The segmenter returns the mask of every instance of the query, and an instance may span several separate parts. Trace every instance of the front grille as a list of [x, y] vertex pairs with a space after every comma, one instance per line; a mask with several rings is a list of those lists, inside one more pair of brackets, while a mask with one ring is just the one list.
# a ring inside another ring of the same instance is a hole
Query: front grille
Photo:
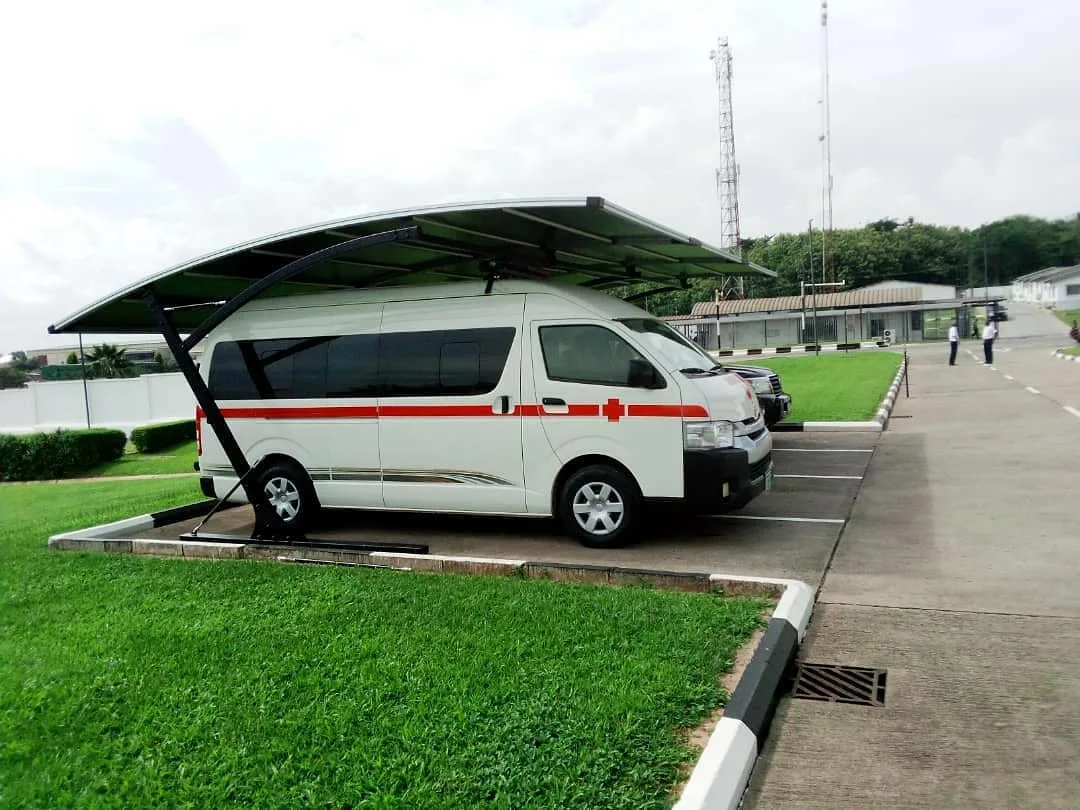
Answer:
[[773, 374], [769, 376], [769, 378], [773, 393], [778, 394], [782, 393], [782, 385], [778, 375]]
[[771, 453], [758, 462], [752, 465], [750, 469], [750, 480], [752, 481], [764, 476], [766, 473], [771, 463]]

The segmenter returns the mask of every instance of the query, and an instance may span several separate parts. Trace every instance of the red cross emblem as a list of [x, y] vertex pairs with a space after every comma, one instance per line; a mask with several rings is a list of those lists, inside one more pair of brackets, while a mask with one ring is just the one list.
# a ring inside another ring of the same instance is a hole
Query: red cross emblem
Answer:
[[626, 412], [625, 407], [618, 398], [610, 398], [607, 402], [601, 409], [601, 415], [606, 416], [609, 422], [617, 422]]

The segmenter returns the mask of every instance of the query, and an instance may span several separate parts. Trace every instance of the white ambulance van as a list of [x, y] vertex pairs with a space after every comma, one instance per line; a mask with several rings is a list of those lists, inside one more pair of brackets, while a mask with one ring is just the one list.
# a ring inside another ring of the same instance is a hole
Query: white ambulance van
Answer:
[[[568, 533], [590, 547], [618, 547], [634, 537], [649, 503], [670, 503], [711, 515], [737, 509], [772, 486], [771, 439], [755, 394], [737, 374], [714, 370], [715, 361], [679, 332], [638, 307], [599, 291], [556, 283], [503, 280], [388, 288], [259, 299], [245, 306], [206, 338], [200, 371], [273, 505], [282, 530], [301, 534], [320, 508], [555, 517]], [[202, 492], [221, 498], [238, 483], [218, 440], [197, 411]], [[236, 487], [229, 500], [246, 501], [243, 488]]]

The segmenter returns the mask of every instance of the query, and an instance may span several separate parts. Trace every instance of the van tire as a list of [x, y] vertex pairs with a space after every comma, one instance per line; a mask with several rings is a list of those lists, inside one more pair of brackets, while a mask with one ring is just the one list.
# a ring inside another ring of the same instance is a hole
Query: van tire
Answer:
[[302, 466], [290, 460], [278, 459], [269, 462], [256, 471], [256, 486], [264, 494], [271, 497], [271, 509], [269, 516], [272, 530], [290, 536], [301, 536], [312, 524], [319, 510], [318, 499], [309, 476]]
[[565, 531], [587, 547], [604, 549], [619, 548], [629, 543], [637, 532], [643, 515], [643, 506], [640, 491], [632, 477], [617, 468], [601, 464], [585, 466], [571, 474], [563, 484], [557, 499], [557, 517]]

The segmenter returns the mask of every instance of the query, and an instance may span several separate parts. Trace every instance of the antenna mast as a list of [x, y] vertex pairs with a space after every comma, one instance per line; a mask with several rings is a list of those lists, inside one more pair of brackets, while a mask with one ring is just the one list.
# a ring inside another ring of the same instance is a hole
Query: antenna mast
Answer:
[[827, 0], [822, 0], [821, 5], [822, 80], [822, 96], [820, 100], [822, 107], [822, 131], [819, 139], [822, 146], [822, 281], [835, 282], [835, 271], [832, 259], [831, 240], [833, 228], [833, 217], [832, 202], [833, 180], [831, 164], [831, 122], [830, 115], [827, 13]]
[[[740, 171], [735, 154], [732, 87], [732, 54], [726, 37], [718, 37], [717, 48], [710, 52], [710, 58], [714, 63], [719, 105], [718, 116], [720, 147], [720, 166], [715, 172], [717, 191], [720, 201], [721, 229], [721, 247], [741, 257], [741, 244], [738, 188]], [[745, 297], [743, 276], [724, 276], [720, 294], [722, 298]]]

